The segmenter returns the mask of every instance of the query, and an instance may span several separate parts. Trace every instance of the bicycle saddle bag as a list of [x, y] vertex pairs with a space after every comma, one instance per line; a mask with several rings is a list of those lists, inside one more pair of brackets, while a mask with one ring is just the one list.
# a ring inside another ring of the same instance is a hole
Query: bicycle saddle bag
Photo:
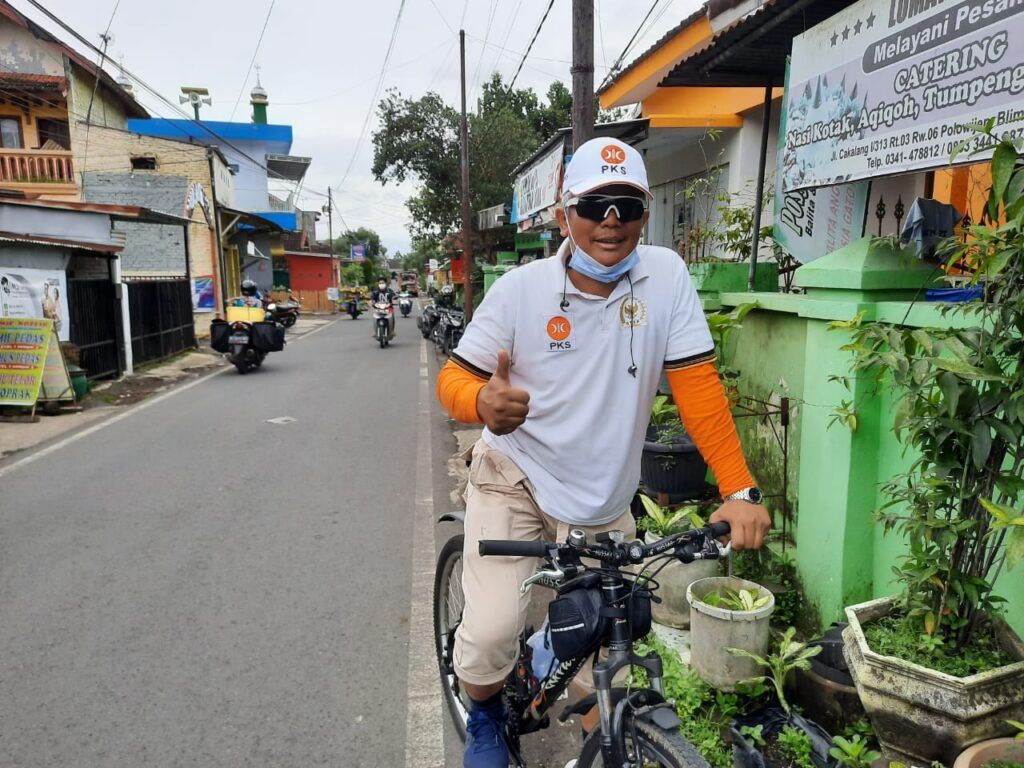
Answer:
[[606, 618], [602, 614], [602, 600], [599, 588], [581, 588], [565, 592], [550, 603], [548, 611], [551, 635], [552, 649], [559, 660], [568, 660], [594, 651], [600, 642]]

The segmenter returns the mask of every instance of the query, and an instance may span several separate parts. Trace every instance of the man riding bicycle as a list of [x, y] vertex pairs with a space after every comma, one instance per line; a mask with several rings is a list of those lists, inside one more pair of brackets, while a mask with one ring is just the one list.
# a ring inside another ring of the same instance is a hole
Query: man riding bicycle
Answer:
[[[488, 293], [438, 380], [438, 399], [455, 420], [485, 424], [482, 438], [473, 449], [467, 500], [463, 570], [464, 608], [452, 651], [455, 670], [472, 702], [464, 761], [466, 767], [506, 768], [509, 754], [501, 735], [506, 714], [501, 697], [503, 682], [514, 664], [530, 598], [518, 588], [536, 567], [533, 558], [481, 558], [478, 551], [479, 539], [564, 540], [570, 528], [580, 528], [590, 536], [612, 529], [636, 535], [629, 504], [636, 490], [643, 441], [661, 374], [664, 369], [684, 425], [715, 474], [725, 501], [710, 519], [730, 523], [734, 549], [760, 548], [771, 522], [747, 468], [717, 370], [713, 341], [683, 260], [670, 249], [638, 245], [651, 195], [643, 160], [635, 149], [615, 139], [595, 139], [580, 146], [567, 168], [556, 216], [565, 241], [554, 258], [536, 261], [506, 274]], [[583, 694], [591, 681], [588, 667], [577, 677]]]

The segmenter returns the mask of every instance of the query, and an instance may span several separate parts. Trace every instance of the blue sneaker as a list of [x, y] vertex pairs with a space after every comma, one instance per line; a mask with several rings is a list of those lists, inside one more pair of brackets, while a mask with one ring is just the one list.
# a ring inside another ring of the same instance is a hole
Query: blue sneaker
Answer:
[[500, 705], [483, 709], [474, 704], [470, 710], [467, 726], [467, 736], [463, 764], [464, 768], [509, 768], [509, 754], [504, 734], [507, 717], [507, 711]]

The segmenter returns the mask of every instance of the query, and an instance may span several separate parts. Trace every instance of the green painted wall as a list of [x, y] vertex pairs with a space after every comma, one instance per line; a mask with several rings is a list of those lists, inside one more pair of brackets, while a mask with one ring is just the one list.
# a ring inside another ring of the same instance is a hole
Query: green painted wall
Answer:
[[[889, 299], [893, 284], [906, 280], [907, 265], [887, 265], [874, 254], [864, 260], [875, 275], [843, 290], [829, 284], [825, 258], [815, 263], [812, 287], [807, 295], [791, 294], [726, 293], [704, 297], [706, 305], [732, 307], [755, 299], [759, 306], [749, 314], [727, 350], [728, 363], [741, 371], [740, 393], [770, 400], [787, 393], [796, 402], [791, 414], [790, 483], [794, 502], [798, 501], [795, 533], [797, 566], [808, 600], [824, 626], [843, 617], [844, 606], [896, 591], [892, 570], [905, 550], [903, 538], [873, 523], [873, 516], [885, 500], [880, 486], [911, 463], [893, 432], [893, 392], [866, 379], [852, 380], [849, 390], [831, 376], [848, 376], [852, 356], [840, 348], [850, 339], [850, 331], [828, 328], [831, 320], [846, 320], [864, 310], [865, 319], [929, 326], [970, 325], [970, 318], [954, 314], [943, 317], [939, 305], [872, 299], [873, 295]], [[767, 494], [774, 491], [780, 477], [780, 457], [769, 445], [755, 419], [739, 419], [738, 428], [753, 471]], [[1007, 601], [1007, 620], [1024, 637], [1024, 565], [1002, 575], [995, 588]], [[836, 409], [844, 400], [857, 403], [858, 429], [831, 422]], [[890, 282], [877, 274], [888, 268], [904, 272]], [[886, 287], [874, 294], [871, 282]], [[840, 279], [849, 281], [848, 270]]]
[[[790, 398], [788, 511], [790, 520], [795, 520], [798, 507], [798, 489], [800, 445], [800, 413], [803, 396], [803, 371], [805, 364], [807, 323], [803, 319], [789, 314], [755, 311], [745, 318], [743, 327], [733, 334], [726, 361], [740, 370], [740, 390], [742, 394], [770, 404], [772, 410], [777, 409], [782, 397]], [[782, 436], [781, 417], [773, 416], [742, 416], [736, 420], [737, 428], [758, 484], [764, 493], [773, 496], [783, 491], [783, 454], [775, 434]], [[776, 521], [776, 526], [781, 526], [781, 499], [771, 497], [767, 503]], [[760, 411], [759, 405], [750, 404]]]

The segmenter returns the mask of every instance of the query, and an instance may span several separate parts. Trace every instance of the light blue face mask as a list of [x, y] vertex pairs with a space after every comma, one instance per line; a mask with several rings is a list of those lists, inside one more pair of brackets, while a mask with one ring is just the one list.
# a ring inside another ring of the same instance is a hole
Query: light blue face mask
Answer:
[[628, 256], [616, 264], [609, 266], [602, 264], [595, 260], [579, 247], [575, 246], [569, 264], [573, 270], [585, 276], [603, 283], [612, 283], [618, 281], [638, 263], [639, 259], [638, 249], [634, 249]]

